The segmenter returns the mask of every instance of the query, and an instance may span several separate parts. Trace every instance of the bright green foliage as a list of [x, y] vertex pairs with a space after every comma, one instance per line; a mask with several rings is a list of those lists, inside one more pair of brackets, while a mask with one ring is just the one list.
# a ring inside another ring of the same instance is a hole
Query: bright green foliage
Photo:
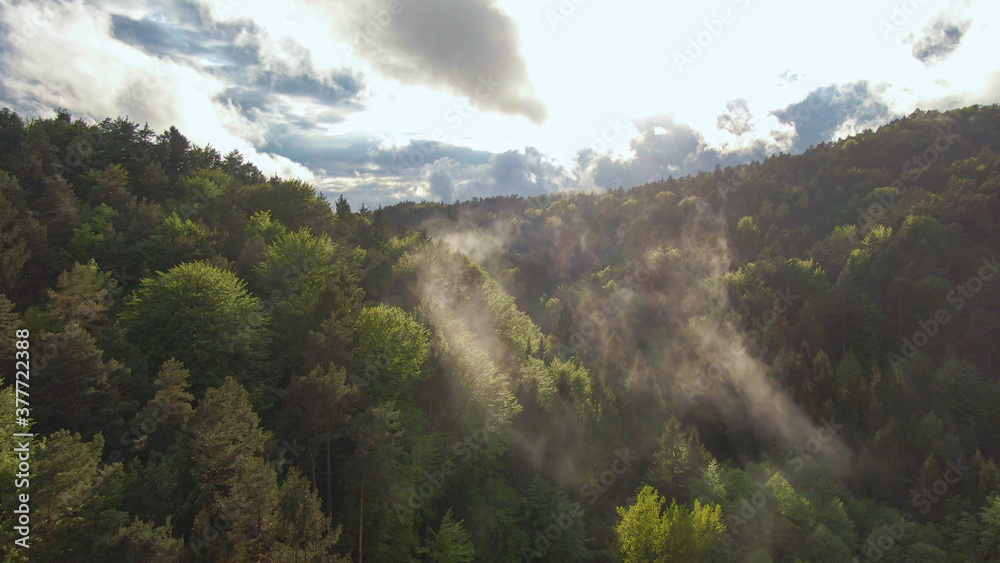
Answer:
[[488, 421], [495, 426], [503, 426], [512, 420], [522, 409], [512, 392], [512, 384], [508, 374], [501, 372], [475, 334], [463, 320], [445, 307], [442, 302], [429, 298], [422, 304], [421, 312], [427, 317], [437, 336], [435, 347], [442, 356], [445, 367], [457, 383], [456, 390], [468, 428], [474, 428]]
[[622, 520], [615, 528], [618, 545], [622, 559], [627, 563], [658, 562], [712, 561], [714, 552], [719, 546], [725, 527], [721, 520], [721, 507], [710, 505], [703, 506], [697, 499], [691, 511], [673, 501], [664, 511], [665, 499], [652, 487], [646, 486], [640, 492], [634, 504], [628, 507], [618, 507], [617, 511]]
[[261, 284], [269, 294], [275, 294], [272, 300], [279, 301], [288, 299], [292, 296], [303, 296], [311, 300], [318, 299], [318, 292], [325, 288], [329, 278], [333, 277], [336, 255], [336, 247], [326, 235], [315, 236], [306, 228], [298, 231], [285, 233], [278, 236], [266, 249], [262, 260], [257, 269]]
[[173, 213], [165, 217], [157, 233], [146, 240], [143, 244], [142, 252], [149, 267], [153, 269], [169, 268], [181, 263], [209, 259], [214, 255], [212, 234], [204, 223], [187, 218], [182, 218], [178, 213]]
[[368, 391], [378, 397], [390, 396], [402, 391], [407, 383], [422, 378], [423, 368], [429, 353], [429, 331], [402, 309], [386, 305], [364, 308], [358, 317], [356, 325], [356, 345], [354, 351], [354, 359], [363, 370], [362, 383], [373, 386]]
[[119, 214], [116, 210], [103, 202], [91, 211], [89, 218], [84, 224], [74, 230], [74, 235], [72, 243], [72, 255], [81, 261], [86, 257], [93, 256], [103, 250], [108, 245], [113, 244], [121, 236], [114, 227], [113, 220]]
[[273, 219], [269, 211], [263, 210], [255, 213], [248, 219], [245, 233], [248, 238], [259, 237], [265, 245], [270, 245], [277, 239], [287, 233], [287, 229], [279, 222]]
[[981, 561], [992, 561], [1000, 559], [1000, 496], [995, 496], [988, 499], [986, 506], [984, 506], [980, 514], [980, 531], [978, 541], [978, 556]]
[[261, 210], [269, 210], [274, 219], [292, 230], [298, 230], [304, 226], [318, 232], [323, 226], [332, 223], [333, 213], [328, 202], [310, 185], [298, 180], [283, 180], [263, 184], [249, 186], [247, 196], [250, 208], [254, 212]]
[[179, 265], [152, 278], [143, 279], [138, 291], [129, 298], [123, 317], [129, 336], [155, 365], [174, 357], [193, 373], [192, 388], [197, 397], [207, 387], [217, 384], [230, 375], [237, 375], [246, 380], [262, 371], [261, 361], [266, 349], [268, 337], [266, 326], [267, 319], [260, 301], [247, 292], [245, 283], [230, 272], [198, 261]]

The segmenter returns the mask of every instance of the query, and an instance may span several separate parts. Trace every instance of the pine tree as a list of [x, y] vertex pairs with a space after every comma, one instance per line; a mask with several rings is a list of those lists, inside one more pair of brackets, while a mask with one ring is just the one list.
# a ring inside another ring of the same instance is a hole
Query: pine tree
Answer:
[[283, 560], [299, 562], [325, 562], [329, 561], [347, 563], [347, 559], [333, 556], [330, 551], [338, 541], [341, 533], [341, 527], [333, 528], [330, 517], [323, 513], [315, 488], [310, 486], [309, 481], [295, 469], [291, 469], [280, 488], [278, 502], [277, 537], [286, 553]]
[[453, 511], [449, 508], [444, 517], [438, 530], [433, 532], [424, 545], [417, 551], [421, 555], [426, 556], [429, 561], [436, 563], [460, 563], [472, 561], [474, 557], [474, 551], [469, 534], [463, 527], [463, 522], [454, 520]]
[[128, 442], [134, 450], [150, 449], [165, 452], [175, 441], [178, 434], [185, 426], [193, 411], [192, 404], [195, 398], [187, 390], [189, 386], [188, 379], [190, 375], [180, 362], [172, 359], [164, 363], [155, 382], [156, 394], [134, 418], [128, 429], [130, 433]]
[[104, 439], [99, 433], [91, 442], [84, 442], [78, 434], [61, 430], [45, 438], [35, 449], [31, 479], [31, 502], [34, 541], [31, 546], [31, 560], [42, 562], [81, 561], [104, 561], [112, 559], [113, 539], [128, 517], [121, 509], [123, 466], [119, 463], [101, 466]]
[[351, 417], [350, 410], [357, 399], [357, 388], [347, 383], [347, 375], [344, 369], [330, 366], [325, 370], [318, 367], [307, 376], [293, 379], [282, 396], [282, 409], [280, 417], [288, 435], [300, 440], [306, 450], [312, 486], [317, 486], [317, 458], [321, 449], [330, 442], [339, 438], [346, 430]]
[[107, 312], [112, 301], [110, 294], [117, 285], [110, 273], [101, 272], [96, 261], [92, 260], [85, 265], [77, 263], [71, 269], [60, 274], [55, 288], [47, 291], [48, 301], [45, 307], [47, 316], [61, 326], [71, 323], [77, 323], [96, 336], [98, 329], [107, 322]]
[[33, 386], [37, 399], [32, 402], [33, 412], [43, 431], [65, 428], [91, 437], [99, 431], [120, 432], [123, 417], [138, 406], [120, 392], [130, 379], [130, 370], [114, 359], [106, 360], [96, 340], [78, 322], [71, 322], [57, 333], [46, 332], [39, 335], [37, 350], [49, 352], [33, 362]]

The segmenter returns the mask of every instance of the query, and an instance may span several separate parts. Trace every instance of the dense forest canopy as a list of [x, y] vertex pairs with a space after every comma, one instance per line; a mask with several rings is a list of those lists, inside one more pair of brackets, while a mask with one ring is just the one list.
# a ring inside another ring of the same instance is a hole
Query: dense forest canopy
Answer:
[[[46, 120], [0, 111], [0, 323], [2, 548], [5, 561], [126, 561], [783, 561], [999, 561], [1000, 549], [1000, 106], [916, 113], [857, 136], [759, 162], [607, 192], [479, 199], [449, 205], [425, 202], [356, 210], [342, 197], [332, 205], [307, 183], [266, 176], [239, 154], [193, 145], [174, 127], [160, 134], [122, 118], [87, 124], [63, 112]], [[16, 548], [15, 431], [15, 334], [31, 334], [31, 551]]]

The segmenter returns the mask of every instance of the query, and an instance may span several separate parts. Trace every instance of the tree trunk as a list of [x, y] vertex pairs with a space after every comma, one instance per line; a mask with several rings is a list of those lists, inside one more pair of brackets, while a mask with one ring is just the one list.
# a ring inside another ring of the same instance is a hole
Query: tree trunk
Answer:
[[360, 498], [359, 521], [359, 537], [358, 562], [363, 563], [363, 532], [364, 502], [364, 473], [362, 473], [361, 478]]
[[327, 466], [326, 477], [326, 502], [328, 514], [332, 515], [332, 479], [331, 456], [330, 441], [327, 439], [326, 446], [326, 462]]
[[312, 485], [315, 491], [319, 489], [317, 481], [316, 466], [317, 461], [316, 457], [316, 453], [311, 443], [309, 447], [309, 452], [311, 480]]

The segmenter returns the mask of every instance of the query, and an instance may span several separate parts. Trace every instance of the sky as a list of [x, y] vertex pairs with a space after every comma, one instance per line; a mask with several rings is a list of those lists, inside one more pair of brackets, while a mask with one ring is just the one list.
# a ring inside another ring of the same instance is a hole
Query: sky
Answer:
[[511, 194], [529, 196], [556, 191], [627, 187], [805, 149], [883, 124], [914, 111], [1000, 103], [1000, 3], [993, 0], [849, 0], [821, 4], [779, 0], [729, 0], [681, 3], [626, 0], [0, 0], [0, 104], [26, 116], [51, 117], [59, 107], [91, 123], [120, 115], [159, 131], [175, 126], [194, 143], [226, 152], [238, 150], [265, 173], [306, 180], [332, 200], [342, 194], [354, 205], [384, 206], [407, 200], [451, 201]]

